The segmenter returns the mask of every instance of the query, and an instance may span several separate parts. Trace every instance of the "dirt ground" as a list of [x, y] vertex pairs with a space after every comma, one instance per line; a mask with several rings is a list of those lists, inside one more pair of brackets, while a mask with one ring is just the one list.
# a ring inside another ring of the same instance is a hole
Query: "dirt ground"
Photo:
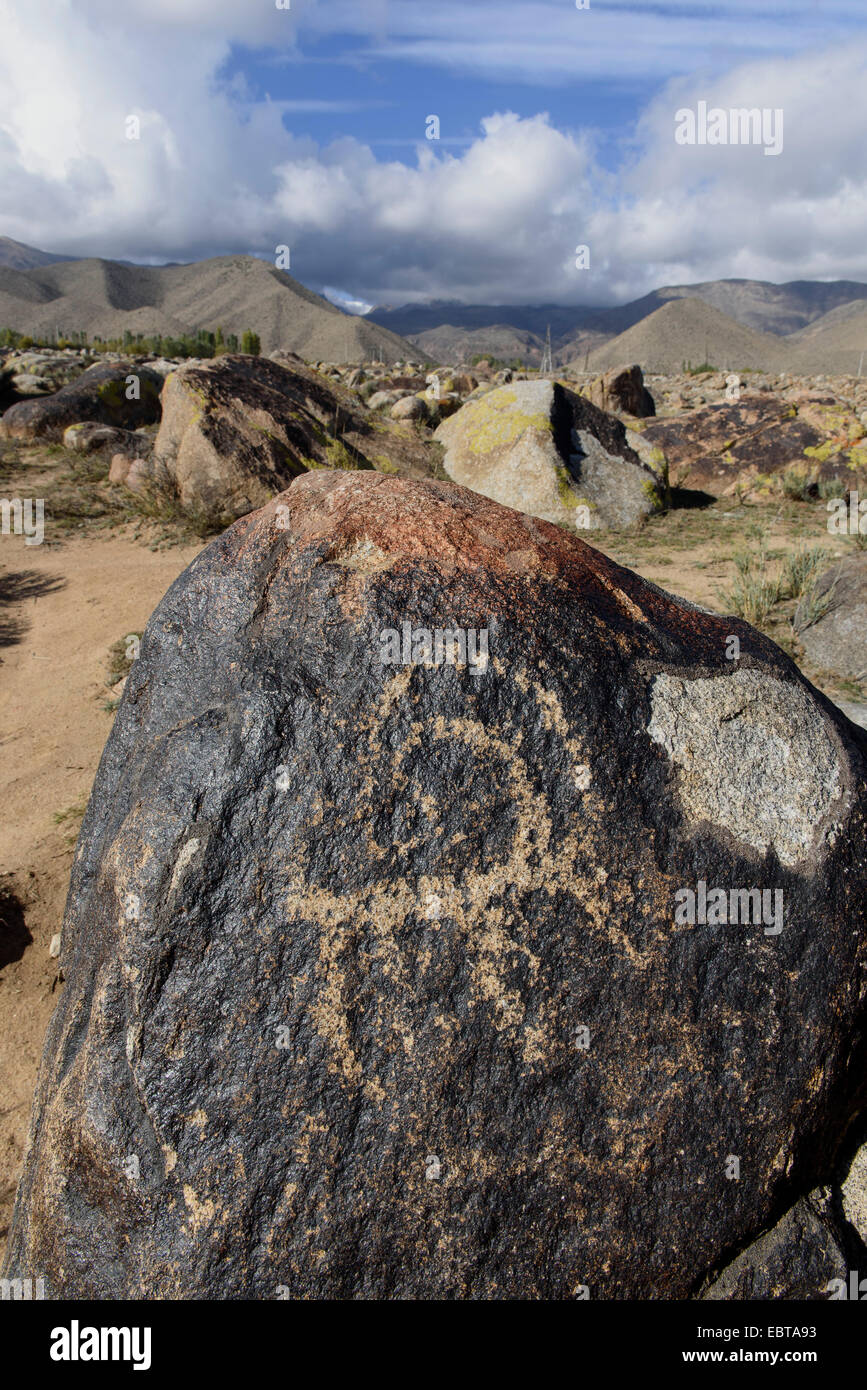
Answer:
[[[61, 923], [76, 834], [112, 719], [106, 682], [112, 643], [142, 629], [161, 596], [202, 546], [188, 537], [154, 549], [160, 529], [100, 515], [98, 506], [55, 531], [51, 525], [51, 498], [67, 462], [54, 451], [27, 450], [17, 456], [0, 482], [4, 495], [46, 497], [46, 539], [43, 545], [26, 546], [22, 536], [0, 535], [0, 795], [6, 813], [0, 843], [0, 914], [5, 920], [0, 932], [0, 1252], [4, 1246], [27, 1134], [30, 1105], [46, 1025], [63, 986], [48, 948]], [[751, 546], [762, 533], [772, 561], [799, 547], [823, 545], [831, 555], [845, 553], [846, 543], [827, 536], [823, 503], [783, 502], [772, 505], [679, 508], [631, 533], [590, 539], [613, 557], [675, 593], [720, 611], [729, 611], [722, 594], [735, 578], [734, 554]], [[788, 621], [793, 605], [781, 604], [767, 631], [797, 656]], [[805, 670], [832, 698], [863, 699], [865, 693], [845, 688], [830, 674]]]
[[[51, 544], [27, 546], [22, 536], [0, 535], [0, 799], [5, 811], [0, 839], [0, 887], [6, 890], [1, 909], [8, 928], [0, 934], [0, 1251], [5, 1241], [27, 1133], [30, 1105], [45, 1029], [61, 988], [56, 961], [49, 954], [51, 939], [60, 928], [77, 830], [113, 716], [104, 706], [111, 696], [105, 684], [111, 644], [130, 633], [140, 632], [163, 593], [201, 548], [197, 543], [154, 552], [138, 541], [109, 534], [68, 538], [58, 545]], [[16, 495], [30, 495], [16, 478]]]

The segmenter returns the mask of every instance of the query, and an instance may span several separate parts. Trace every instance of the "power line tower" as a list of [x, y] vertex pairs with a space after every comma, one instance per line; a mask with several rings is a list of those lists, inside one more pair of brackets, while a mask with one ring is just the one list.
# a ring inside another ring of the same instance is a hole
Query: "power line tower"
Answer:
[[546, 341], [539, 370], [540, 376], [553, 374], [553, 367], [551, 341], [550, 324], [547, 327]]

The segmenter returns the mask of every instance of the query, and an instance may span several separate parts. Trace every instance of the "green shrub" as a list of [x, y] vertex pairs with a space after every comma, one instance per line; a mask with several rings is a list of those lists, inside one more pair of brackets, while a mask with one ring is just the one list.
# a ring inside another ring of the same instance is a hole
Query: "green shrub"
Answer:
[[762, 626], [781, 597], [781, 586], [779, 578], [771, 575], [768, 568], [768, 555], [763, 541], [756, 551], [742, 551], [735, 554], [734, 559], [737, 575], [733, 588], [722, 595], [731, 611], [737, 616], [757, 627]]
[[784, 562], [780, 580], [782, 591], [792, 598], [800, 598], [814, 586], [819, 574], [824, 567], [829, 557], [827, 550], [819, 545], [808, 549], [800, 548], [787, 556]]
[[777, 485], [783, 496], [791, 500], [803, 501], [807, 500], [814, 482], [809, 475], [796, 468], [792, 467], [785, 470], [778, 478]]
[[333, 469], [355, 470], [356, 465], [344, 442], [338, 438], [329, 441], [326, 447], [327, 466]]
[[799, 624], [801, 628], [810, 626], [819, 621], [830, 610], [838, 581], [836, 577], [825, 590], [819, 593], [816, 588], [816, 578], [807, 589], [801, 600], [799, 611], [801, 620]]
[[819, 481], [818, 486], [819, 497], [823, 500], [840, 498], [846, 495], [846, 490], [841, 480], [836, 478], [824, 479]]

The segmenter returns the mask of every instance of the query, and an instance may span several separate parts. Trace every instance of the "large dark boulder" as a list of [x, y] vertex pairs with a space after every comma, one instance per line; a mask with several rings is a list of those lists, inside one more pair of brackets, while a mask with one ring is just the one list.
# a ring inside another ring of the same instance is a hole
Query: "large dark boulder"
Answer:
[[[703, 612], [647, 583], [565, 532], [452, 485], [317, 470], [211, 543], [171, 588], [148, 623], [94, 786], [80, 836], [62, 935], [63, 995], [46, 1040], [29, 1151], [11, 1230], [6, 1276], [44, 1275], [52, 1296], [115, 1298], [571, 1298], [685, 1297], [695, 1292], [832, 1171], [865, 1093], [867, 742], [773, 644], [741, 622]], [[767, 891], [772, 912], [728, 926], [701, 922], [702, 888]], [[421, 630], [472, 629], [465, 662], [427, 644]]]
[[145, 366], [131, 362], [99, 362], [52, 395], [15, 403], [0, 418], [0, 435], [30, 442], [39, 439], [58, 443], [69, 425], [86, 421], [132, 429], [160, 420], [161, 377]]

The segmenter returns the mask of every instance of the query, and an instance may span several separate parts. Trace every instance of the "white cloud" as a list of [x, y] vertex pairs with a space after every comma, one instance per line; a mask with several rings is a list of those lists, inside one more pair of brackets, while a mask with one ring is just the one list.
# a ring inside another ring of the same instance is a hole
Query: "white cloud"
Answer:
[[653, 79], [731, 65], [757, 55], [811, 52], [832, 42], [864, 18], [863, 0], [773, 0], [764, 6], [753, 0], [730, 0], [711, 6], [688, 0], [592, 0], [589, 10], [577, 10], [572, 0], [436, 0], [435, 4], [418, 0], [327, 0], [327, 4], [311, 5], [299, 19], [301, 33], [353, 35], [362, 43], [362, 53], [371, 59], [423, 64], [520, 82], [551, 81]]
[[[292, 246], [292, 272], [308, 284], [347, 286], [339, 295], [366, 302], [431, 297], [500, 302], [604, 302], [639, 294], [661, 283], [738, 275], [777, 280], [817, 276], [867, 279], [867, 152], [863, 140], [867, 49], [859, 41], [815, 53], [744, 61], [724, 76], [675, 77], [646, 109], [617, 176], [599, 167], [590, 135], [556, 129], [545, 115], [491, 114], [470, 144], [455, 147], [420, 140], [414, 166], [383, 157], [352, 137], [324, 146], [286, 131], [281, 114], [304, 101], [254, 101], [242, 79], [220, 80], [233, 37], [292, 50], [296, 29], [343, 25], [387, 47], [413, 27], [425, 42], [439, 42], [447, 20], [458, 42], [477, 6], [305, 4], [295, 0], [290, 12], [228, 0], [124, 0], [89, 0], [85, 11], [71, 0], [57, 0], [50, 19], [26, 0], [0, 0], [0, 187], [3, 191], [2, 233], [56, 252], [176, 261], [244, 248], [269, 256], [280, 243]], [[764, 158], [760, 149], [677, 146], [673, 137], [675, 111], [700, 99], [724, 106], [780, 106], [785, 112], [785, 148], [779, 159]], [[575, 270], [574, 247], [591, 245], [591, 271]], [[141, 118], [141, 140], [126, 140], [123, 123], [131, 113]], [[607, 10], [622, 24], [633, 8], [608, 0]], [[531, 44], [529, 18], [506, 40]], [[731, 16], [746, 25], [747, 0], [731, 0]], [[480, 45], [491, 52], [507, 26], [500, 22]], [[550, 17], [553, 6], [541, 3], [524, 11]], [[762, 49], [762, 18], [750, 40]], [[830, 23], [848, 7], [831, 3]], [[343, 110], [340, 94], [320, 99]]]
[[337, 306], [352, 314], [362, 316], [368, 313], [373, 309], [374, 305], [367, 301], [356, 298], [337, 288], [326, 285], [322, 290], [324, 297]]

